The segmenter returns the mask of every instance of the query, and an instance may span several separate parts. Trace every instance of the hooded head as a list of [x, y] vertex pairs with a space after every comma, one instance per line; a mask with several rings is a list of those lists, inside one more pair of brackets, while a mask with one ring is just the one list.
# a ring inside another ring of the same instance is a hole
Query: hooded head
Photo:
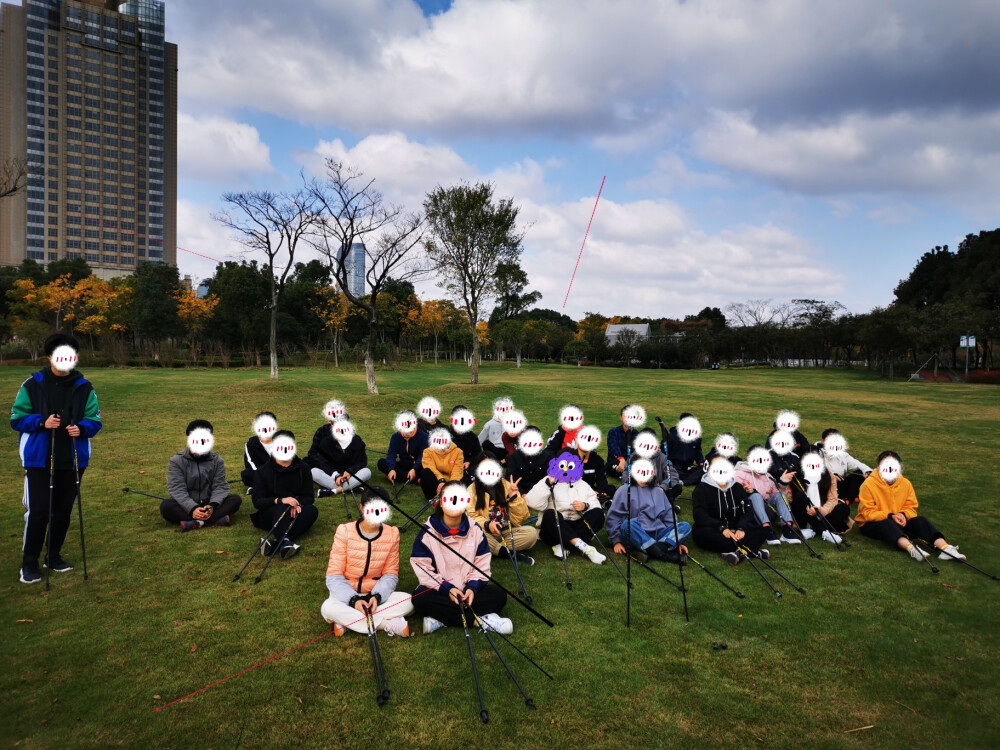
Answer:
[[450, 432], [442, 427], [433, 429], [430, 433], [429, 438], [430, 447], [436, 451], [443, 452], [447, 451], [452, 446], [452, 440]]
[[431, 422], [436, 422], [442, 410], [440, 402], [435, 398], [431, 396], [426, 396], [418, 402], [417, 413], [425, 420]]
[[784, 430], [793, 433], [798, 430], [800, 422], [799, 416], [795, 411], [785, 410], [779, 413], [776, 418], [774, 423], [775, 429]]
[[280, 430], [274, 434], [270, 450], [272, 456], [278, 461], [289, 461], [295, 457], [296, 453], [296, 447], [294, 434], [287, 430]]
[[579, 456], [574, 453], [564, 452], [549, 461], [547, 474], [557, 482], [563, 482], [572, 484], [582, 479], [584, 468], [583, 463]]
[[517, 437], [522, 433], [526, 426], [526, 419], [524, 415], [521, 411], [515, 409], [506, 413], [502, 421], [504, 432], [513, 437]]
[[639, 429], [644, 426], [646, 419], [646, 413], [644, 408], [640, 405], [636, 404], [632, 404], [622, 408], [620, 415], [623, 421], [623, 425], [631, 429]]
[[594, 425], [588, 425], [581, 428], [578, 432], [576, 438], [576, 442], [579, 449], [588, 452], [594, 452], [599, 446], [602, 439], [602, 434], [599, 428]]
[[821, 455], [815, 452], [808, 452], [801, 458], [800, 463], [803, 478], [812, 485], [819, 482], [825, 470], [825, 464]]
[[337, 443], [342, 449], [346, 449], [355, 437], [355, 429], [353, 424], [347, 419], [341, 419], [334, 422], [331, 427], [332, 434]]
[[792, 452], [795, 445], [795, 439], [791, 433], [782, 429], [778, 429], [771, 434], [768, 441], [770, 449], [778, 456], [785, 456]]
[[532, 426], [528, 426], [523, 430], [518, 439], [518, 449], [526, 455], [532, 457], [541, 453], [545, 445], [541, 432], [537, 428]]
[[751, 471], [756, 474], [765, 474], [770, 470], [772, 463], [772, 458], [769, 450], [759, 445], [755, 445], [750, 448], [747, 457], [747, 462]]
[[199, 457], [208, 455], [213, 449], [214, 445], [214, 430], [210, 422], [201, 419], [190, 422], [186, 429], [187, 441], [187, 448], [193, 456]]
[[455, 481], [446, 483], [442, 491], [438, 506], [444, 515], [452, 517], [460, 516], [466, 512], [472, 503], [471, 496], [467, 488], [460, 482]]
[[489, 487], [496, 486], [502, 478], [503, 474], [503, 470], [500, 464], [496, 461], [487, 457], [478, 464], [475, 471], [476, 479], [485, 486]]
[[405, 410], [398, 413], [395, 418], [394, 423], [396, 431], [408, 438], [415, 434], [418, 426], [418, 421], [415, 413], [409, 410]]
[[72, 335], [57, 333], [48, 337], [44, 344], [44, 351], [51, 364], [59, 373], [68, 374], [76, 367], [78, 360], [79, 343]]
[[582, 410], [578, 406], [570, 404], [563, 407], [560, 411], [559, 417], [561, 427], [567, 432], [574, 432], [582, 426], [584, 418]]
[[824, 434], [823, 441], [823, 450], [825, 454], [837, 455], [847, 451], [847, 442], [842, 434], [835, 430], [829, 430]]
[[902, 468], [899, 456], [893, 451], [885, 451], [878, 457], [877, 468], [879, 475], [887, 484], [893, 485], [902, 474]]
[[735, 435], [729, 432], [724, 432], [717, 436], [714, 446], [717, 454], [727, 459], [731, 459], [737, 454], [739, 443]]
[[391, 510], [386, 492], [380, 488], [375, 489], [366, 489], [362, 495], [361, 504], [361, 510], [362, 518], [369, 524], [375, 526], [379, 526], [389, 521], [391, 517]]
[[716, 457], [711, 461], [708, 472], [708, 477], [711, 483], [721, 489], [727, 489], [734, 482], [735, 471], [733, 465], [726, 459], [722, 457]]
[[452, 410], [450, 420], [452, 428], [457, 435], [465, 434], [471, 431], [476, 425], [476, 420], [472, 412], [466, 407], [459, 405]]
[[323, 414], [326, 420], [331, 423], [346, 418], [347, 415], [344, 403], [336, 399], [332, 399], [326, 403], [323, 410]]
[[631, 479], [641, 486], [647, 486], [652, 482], [655, 476], [655, 469], [652, 462], [644, 458], [640, 458], [633, 461], [631, 465]]
[[692, 443], [700, 439], [702, 435], [702, 429], [699, 421], [693, 416], [689, 414], [683, 414], [680, 418], [676, 426], [677, 434], [682, 442], [687, 443]]
[[493, 403], [493, 418], [502, 423], [506, 415], [514, 410], [514, 404], [511, 398], [506, 396], [503, 396], [496, 399]]
[[252, 425], [253, 431], [262, 442], [266, 443], [271, 441], [278, 429], [276, 418], [274, 414], [270, 412], [261, 412], [255, 418]]
[[643, 429], [636, 437], [633, 442], [633, 448], [637, 456], [643, 459], [649, 459], [653, 457], [659, 448], [659, 442], [654, 432], [649, 429]]

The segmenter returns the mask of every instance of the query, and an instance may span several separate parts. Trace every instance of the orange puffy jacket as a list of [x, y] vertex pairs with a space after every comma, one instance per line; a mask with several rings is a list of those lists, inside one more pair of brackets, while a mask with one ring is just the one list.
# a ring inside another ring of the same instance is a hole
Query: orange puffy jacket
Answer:
[[360, 533], [358, 527], [361, 521], [355, 521], [338, 526], [331, 551], [326, 575], [343, 575], [359, 594], [367, 594], [371, 592], [379, 578], [386, 574], [399, 576], [399, 531], [397, 527], [383, 524], [377, 537], [370, 540], [364, 538]]

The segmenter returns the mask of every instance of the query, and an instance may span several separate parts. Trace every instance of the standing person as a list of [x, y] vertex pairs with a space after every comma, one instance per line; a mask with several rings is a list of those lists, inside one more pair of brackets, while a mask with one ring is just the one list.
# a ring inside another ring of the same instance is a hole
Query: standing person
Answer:
[[503, 396], [493, 401], [493, 417], [486, 422], [479, 434], [479, 441], [484, 451], [499, 461], [505, 459], [507, 454], [502, 437], [505, 431], [503, 423], [506, 415], [514, 411], [514, 403], [509, 397]]
[[261, 412], [255, 418], [252, 425], [254, 435], [246, 442], [244, 450], [244, 469], [241, 474], [241, 480], [248, 489], [248, 495], [252, 487], [255, 473], [258, 467], [266, 463], [270, 457], [270, 448], [273, 437], [278, 428], [276, 417], [272, 412]]
[[[475, 469], [476, 481], [468, 487], [472, 503], [467, 515], [483, 529], [492, 555], [510, 561], [512, 552], [520, 564], [535, 565], [535, 560], [523, 551], [533, 548], [538, 539], [538, 532], [535, 527], [523, 525], [530, 515], [527, 505], [516, 484], [502, 478], [502, 467], [495, 459], [483, 458]], [[513, 551], [511, 547], [511, 537], [513, 541]]]
[[431, 396], [425, 396], [418, 404], [417, 411], [419, 428], [429, 435], [433, 429], [445, 426], [439, 421], [439, 417], [442, 411], [442, 407], [439, 401], [435, 398]]
[[948, 543], [941, 532], [925, 517], [918, 514], [918, 503], [912, 483], [903, 476], [900, 458], [896, 452], [889, 450], [880, 454], [877, 461], [878, 472], [868, 477], [861, 486], [859, 511], [855, 519], [863, 535], [873, 539], [878, 539], [907, 552], [915, 560], [920, 561], [929, 557], [929, 553], [912, 542], [913, 538], [921, 539], [937, 549], [941, 560], [966, 559], [965, 555], [959, 552], [957, 547]]
[[539, 524], [542, 538], [551, 547], [555, 556], [561, 558], [568, 556], [568, 548], [575, 548], [593, 563], [600, 566], [607, 558], [589, 543], [604, 525], [604, 515], [594, 490], [583, 480], [583, 463], [575, 453], [564, 452], [549, 461], [547, 475], [537, 482], [525, 496], [528, 506], [539, 513]]
[[333, 624], [335, 637], [341, 637], [347, 629], [360, 634], [367, 634], [366, 615], [371, 614], [375, 629], [383, 629], [387, 635], [405, 637], [411, 634], [405, 617], [414, 610], [410, 595], [396, 590], [399, 572], [399, 529], [386, 524], [391, 515], [387, 493], [381, 488], [366, 488], [359, 503], [361, 514], [360, 519], [337, 526], [326, 573], [326, 584], [330, 594], [321, 607], [321, 613], [327, 624]]
[[167, 469], [167, 483], [168, 497], [160, 503], [160, 513], [168, 523], [178, 523], [182, 532], [208, 526], [227, 526], [241, 505], [241, 498], [232, 492], [227, 480], [224, 460], [214, 452], [214, 429], [209, 421], [198, 419], [190, 422], [186, 429], [187, 444], [184, 450], [170, 458]]
[[687, 552], [683, 545], [691, 533], [691, 525], [677, 520], [671, 502], [662, 488], [655, 484], [656, 471], [652, 462], [644, 457], [632, 461], [631, 476], [635, 483], [630, 487], [624, 484], [616, 492], [607, 516], [607, 528], [608, 538], [616, 554], [626, 554], [626, 546], [643, 551], [649, 558], [661, 559], [675, 564], [681, 561], [680, 555]]
[[314, 504], [312, 472], [307, 464], [296, 455], [295, 435], [285, 429], [274, 434], [271, 458], [256, 472], [252, 498], [256, 511], [251, 514], [251, 520], [255, 527], [267, 531], [274, 527], [274, 536], [263, 544], [262, 553], [269, 556], [278, 543], [278, 552], [284, 560], [294, 556], [301, 547], [293, 541], [299, 538], [311, 527], [318, 517], [318, 510]]
[[646, 416], [645, 410], [639, 405], [633, 404], [621, 407], [620, 412], [621, 425], [613, 428], [607, 434], [608, 457], [606, 463], [606, 471], [609, 476], [622, 480], [631, 448], [638, 430], [645, 424]]
[[484, 627], [506, 635], [513, 632], [513, 623], [499, 614], [506, 603], [507, 593], [489, 582], [491, 553], [483, 531], [466, 513], [472, 502], [468, 489], [459, 482], [449, 482], [445, 486], [435, 510], [414, 540], [410, 561], [419, 583], [413, 597], [414, 608], [423, 618], [423, 633], [427, 634], [445, 626], [461, 626], [463, 607], [472, 607]]
[[692, 486], [698, 483], [703, 475], [705, 459], [702, 450], [702, 428], [699, 421], [689, 413], [684, 412], [679, 417], [678, 423], [668, 431], [664, 437], [667, 457], [677, 469], [681, 482], [686, 486]]
[[692, 512], [694, 524], [692, 538], [697, 546], [708, 551], [718, 552], [725, 561], [732, 565], [737, 565], [746, 557], [737, 549], [738, 545], [745, 547], [755, 555], [765, 559], [770, 557], [769, 551], [761, 548], [767, 536], [765, 531], [758, 521], [749, 501], [747, 490], [736, 480], [734, 466], [722, 457], [715, 457], [692, 495]]
[[423, 468], [422, 461], [423, 453], [429, 445], [429, 435], [419, 428], [417, 415], [411, 411], [402, 411], [395, 418], [396, 430], [390, 438], [386, 457], [378, 460], [377, 467], [393, 485], [398, 480], [419, 485]]
[[438, 427], [429, 434], [429, 447], [425, 449], [422, 455], [422, 472], [420, 478], [420, 484], [425, 497], [428, 500], [439, 495], [444, 486], [449, 482], [461, 481], [464, 476], [464, 458], [461, 450], [453, 444], [451, 431], [443, 427]]
[[[60, 556], [69, 527], [73, 504], [77, 495], [77, 485], [89, 463], [91, 452], [90, 439], [102, 429], [101, 416], [94, 388], [75, 367], [78, 361], [79, 344], [74, 337], [62, 333], [52, 335], [45, 341], [44, 350], [49, 362], [47, 367], [33, 374], [22, 383], [11, 410], [11, 427], [20, 433], [20, 454], [25, 472], [23, 503], [25, 507], [25, 524], [20, 581], [29, 584], [42, 580], [39, 562], [43, 545], [47, 546], [46, 565], [55, 572], [68, 572], [74, 567]], [[50, 472], [53, 486], [50, 494]]]
[[551, 454], [544, 450], [544, 440], [540, 431], [536, 426], [529, 425], [521, 433], [518, 438], [518, 448], [508, 461], [506, 468], [506, 478], [521, 487], [531, 488], [546, 475]]
[[582, 410], [576, 405], [570, 404], [561, 408], [559, 416], [560, 424], [552, 434], [547, 442], [546, 449], [553, 455], [557, 455], [565, 451], [574, 450], [576, 446], [576, 434], [583, 425], [584, 417]]
[[321, 488], [317, 493], [317, 497], [328, 497], [358, 488], [371, 478], [365, 442], [356, 433], [353, 423], [345, 418], [333, 421], [329, 428], [320, 428], [315, 435], [305, 462], [311, 469], [313, 480]]

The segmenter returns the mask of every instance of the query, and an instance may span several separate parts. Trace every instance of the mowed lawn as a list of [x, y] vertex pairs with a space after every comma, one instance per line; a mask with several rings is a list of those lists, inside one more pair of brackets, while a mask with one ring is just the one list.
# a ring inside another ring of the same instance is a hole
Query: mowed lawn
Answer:
[[[237, 479], [252, 418], [261, 409], [273, 410], [305, 454], [325, 400], [341, 397], [369, 448], [385, 450], [396, 411], [431, 393], [445, 405], [467, 404], [484, 423], [494, 397], [505, 394], [548, 434], [562, 405], [574, 401], [603, 432], [617, 423], [620, 405], [636, 401], [670, 425], [683, 410], [700, 417], [709, 443], [724, 428], [738, 434], [742, 452], [766, 436], [779, 409], [796, 409], [810, 440], [832, 425], [845, 432], [853, 455], [871, 464], [882, 449], [898, 450], [926, 514], [981, 568], [1000, 573], [1000, 499], [995, 478], [1000, 391], [993, 387], [880, 381], [861, 371], [647, 371], [544, 366], [485, 366], [481, 386], [467, 386], [467, 368], [443, 364], [379, 373], [380, 397], [368, 396], [359, 370], [288, 369], [272, 384], [264, 371], [84, 370], [97, 387], [105, 423], [82, 487], [90, 580], [84, 582], [75, 520], [63, 553], [78, 569], [53, 578], [51, 591], [17, 582], [23, 524], [17, 434], [7, 430], [0, 445], [2, 633], [0, 746], [38, 748], [97, 747], [285, 747], [346, 748], [996, 747], [1000, 738], [1000, 584], [955, 563], [937, 562], [941, 574], [852, 532], [847, 552], [816, 541], [822, 560], [811, 559], [804, 547], [778, 547], [771, 562], [807, 592], [804, 597], [772, 575], [784, 597], [778, 602], [747, 564], [732, 570], [708, 552], [697, 557], [747, 597], [740, 601], [704, 573], [688, 567], [690, 622], [685, 622], [679, 591], [635, 565], [631, 629], [625, 629], [625, 585], [609, 562], [600, 568], [573, 554], [569, 563], [574, 589], [566, 591], [561, 563], [540, 543], [525, 580], [536, 607], [556, 624], [550, 629], [512, 601], [504, 612], [516, 623], [512, 640], [556, 678], [551, 682], [506, 645], [500, 647], [539, 709], [529, 712], [482, 635], [473, 634], [490, 723], [481, 725], [464, 635], [456, 627], [407, 639], [380, 639], [393, 699], [377, 709], [366, 638], [333, 638], [319, 614], [329, 547], [346, 511], [340, 498], [319, 500], [320, 516], [297, 558], [272, 565], [261, 584], [253, 585], [259, 564], [234, 585], [232, 578], [259, 540], [246, 504], [232, 527], [181, 534], [160, 519], [157, 501], [121, 491], [123, 486], [162, 495], [167, 459], [184, 445], [184, 426], [195, 417], [215, 424], [216, 447]], [[27, 369], [0, 367], [0, 390], [12, 401]], [[413, 530], [403, 536], [400, 587], [411, 591], [417, 583], [407, 561]], [[153, 710], [301, 645], [309, 644], [159, 711]], [[516, 591], [512, 567], [498, 561], [493, 570], [499, 580]], [[412, 513], [423, 503], [418, 489], [406, 489], [401, 504]], [[680, 502], [690, 520], [690, 490]]]

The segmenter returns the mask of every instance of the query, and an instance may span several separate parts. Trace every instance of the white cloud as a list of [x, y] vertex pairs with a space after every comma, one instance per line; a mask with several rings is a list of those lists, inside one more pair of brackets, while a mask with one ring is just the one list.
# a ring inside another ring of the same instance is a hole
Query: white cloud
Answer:
[[177, 206], [177, 265], [181, 275], [191, 275], [196, 286], [202, 279], [214, 276], [216, 265], [220, 262], [241, 260], [244, 247], [234, 239], [232, 233], [212, 218], [214, 208], [185, 200], [179, 200]]
[[183, 180], [204, 181], [214, 183], [238, 181], [244, 183], [249, 182], [253, 176], [272, 173], [269, 147], [261, 141], [259, 131], [253, 126], [222, 117], [210, 116], [199, 118], [180, 112], [177, 117], [178, 177]]

